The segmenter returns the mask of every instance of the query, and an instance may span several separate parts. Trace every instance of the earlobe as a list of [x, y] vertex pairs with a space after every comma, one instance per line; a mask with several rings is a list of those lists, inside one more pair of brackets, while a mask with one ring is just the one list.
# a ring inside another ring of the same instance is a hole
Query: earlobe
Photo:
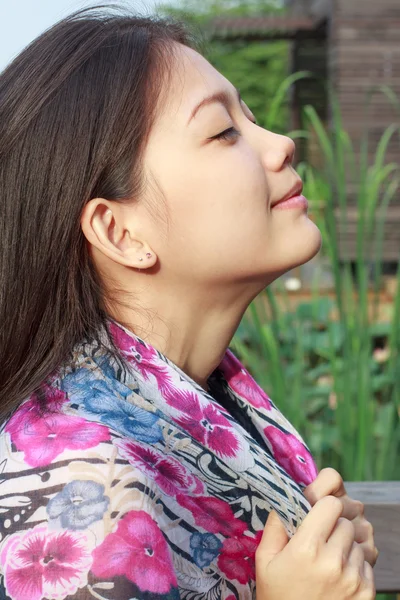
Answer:
[[146, 247], [143, 245], [139, 248], [128, 248], [124, 251], [122, 259], [121, 258], [119, 262], [125, 261], [124, 264], [131, 267], [138, 268], [139, 270], [146, 269], [155, 265], [156, 260], [156, 256], [151, 252], [145, 252]]

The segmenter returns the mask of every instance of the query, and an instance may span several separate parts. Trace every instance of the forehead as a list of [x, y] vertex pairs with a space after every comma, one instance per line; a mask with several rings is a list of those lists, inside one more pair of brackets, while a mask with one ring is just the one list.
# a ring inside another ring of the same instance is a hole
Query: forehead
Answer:
[[218, 72], [204, 57], [194, 50], [178, 43], [175, 48], [174, 59], [174, 66], [171, 72], [169, 83], [164, 99], [164, 116], [167, 114], [169, 118], [176, 117], [187, 121], [195, 105], [205, 97], [221, 90], [233, 88], [229, 81]]

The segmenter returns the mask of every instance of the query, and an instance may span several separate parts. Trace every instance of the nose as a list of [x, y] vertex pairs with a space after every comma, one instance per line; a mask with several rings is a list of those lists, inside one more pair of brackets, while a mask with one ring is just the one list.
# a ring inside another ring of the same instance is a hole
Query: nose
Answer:
[[263, 134], [267, 136], [267, 139], [263, 138], [263, 146], [262, 150], [263, 156], [263, 161], [266, 168], [271, 171], [277, 172], [286, 166], [292, 164], [295, 152], [295, 142], [289, 137], [264, 130]]

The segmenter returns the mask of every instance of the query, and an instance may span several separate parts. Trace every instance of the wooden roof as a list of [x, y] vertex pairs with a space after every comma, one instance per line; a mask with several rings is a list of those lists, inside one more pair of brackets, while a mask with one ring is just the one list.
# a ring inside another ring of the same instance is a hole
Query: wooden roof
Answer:
[[284, 5], [289, 9], [291, 14], [295, 15], [310, 16], [316, 19], [320, 19], [327, 18], [332, 14], [332, 8], [333, 8], [331, 0], [284, 0]]
[[209, 31], [213, 38], [232, 39], [246, 39], [246, 40], [279, 38], [280, 39], [291, 39], [297, 37], [302, 34], [309, 38], [319, 34], [318, 27], [318, 23], [314, 18], [307, 16], [275, 15], [269, 15], [267, 16], [245, 17], [219, 17], [214, 19], [209, 25]]

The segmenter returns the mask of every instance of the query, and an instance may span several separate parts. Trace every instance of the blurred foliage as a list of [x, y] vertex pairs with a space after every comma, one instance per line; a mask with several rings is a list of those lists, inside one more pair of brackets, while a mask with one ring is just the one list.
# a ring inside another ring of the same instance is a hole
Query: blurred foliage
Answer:
[[[311, 105], [304, 108], [308, 131], [317, 140], [324, 166], [317, 172], [307, 163], [298, 165], [311, 206], [316, 202], [314, 217], [321, 231], [334, 282], [334, 290], [329, 298], [320, 288], [316, 271], [309, 302], [301, 303], [295, 310], [289, 309], [288, 294], [279, 280], [262, 293], [249, 308], [231, 344], [260, 383], [303, 435], [312, 449], [320, 468], [329, 465], [336, 468], [346, 480], [385, 480], [400, 479], [400, 465], [396, 458], [400, 452], [400, 266], [397, 275], [397, 289], [391, 312], [384, 323], [379, 318], [380, 293], [383, 283], [384, 226], [389, 205], [400, 193], [400, 171], [398, 163], [389, 163], [386, 158], [388, 146], [393, 139], [399, 138], [399, 124], [393, 124], [386, 129], [373, 151], [373, 161], [369, 159], [371, 147], [367, 126], [359, 147], [355, 148], [343, 125], [339, 106], [332, 95], [332, 127], [327, 130]], [[344, 227], [348, 226], [346, 209], [349, 196], [349, 188], [356, 181], [358, 193], [356, 203], [358, 215], [356, 233], [356, 261], [344, 261], [340, 254], [336, 210], [341, 211]], [[391, 104], [400, 111], [400, 101], [382, 89]]]
[[[240, 90], [242, 98], [256, 116], [260, 125], [266, 128], [270, 105], [279, 87], [289, 72], [289, 44], [285, 41], [233, 41], [209, 39], [209, 23], [217, 17], [244, 16], [251, 16], [283, 13], [282, 2], [271, 0], [205, 0], [201, 2], [197, 0], [185, 0], [179, 5], [162, 4], [157, 11], [184, 21], [189, 25], [199, 43], [199, 49], [212, 65]], [[276, 132], [285, 133], [289, 128], [289, 95], [285, 94], [274, 124]]]
[[[215, 68], [219, 71], [240, 90], [243, 99], [256, 116], [259, 124], [263, 127], [267, 127], [269, 108], [278, 88], [287, 75], [289, 66], [288, 51], [288, 45], [286, 41], [270, 42], [253, 42], [247, 43], [242, 42], [224, 42], [214, 43], [207, 54], [207, 58]], [[275, 121], [275, 131], [282, 133], [287, 131], [289, 126], [289, 112], [287, 95]]]
[[[330, 89], [330, 128], [321, 120], [314, 106], [303, 107], [302, 121], [304, 129], [290, 132], [291, 137], [304, 141], [311, 139], [317, 144], [320, 168], [316, 169], [305, 161], [296, 166], [305, 183], [305, 191], [324, 240], [322, 251], [329, 261], [335, 288], [328, 298], [320, 287], [317, 270], [309, 300], [291, 309], [288, 294], [281, 279], [270, 286], [250, 305], [231, 343], [231, 347], [260, 384], [304, 437], [316, 458], [319, 467], [332, 466], [347, 480], [400, 480], [400, 289], [400, 265], [397, 272], [395, 295], [389, 318], [383, 323], [378, 318], [383, 276], [384, 227], [389, 205], [400, 193], [400, 165], [386, 161], [387, 148], [394, 139], [400, 140], [398, 122], [389, 126], [375, 147], [371, 148], [367, 97], [365, 108], [365, 133], [356, 149], [342, 122], [340, 107]], [[287, 42], [249, 42], [213, 40], [207, 37], [208, 23], [215, 17], [258, 15], [283, 11], [281, 3], [270, 0], [183, 0], [179, 8], [164, 5], [164, 12], [187, 21], [202, 40], [201, 51], [220, 72], [236, 86], [261, 125], [278, 133], [289, 133], [289, 94], [297, 80], [311, 77], [307, 71], [289, 75], [289, 55]], [[336, 212], [338, 208], [346, 225], [350, 186], [357, 189], [356, 205], [358, 212], [355, 261], [344, 261], [340, 254]], [[382, 87], [380, 91], [398, 111], [400, 123], [400, 102], [391, 89]], [[392, 600], [393, 596], [378, 595], [381, 600]]]
[[275, 14], [281, 14], [285, 9], [282, 0], [182, 0], [178, 3], [173, 3], [163, 2], [158, 5], [157, 12], [168, 12], [168, 14], [186, 17], [189, 21], [196, 22], [201, 18], [203, 25], [208, 19], [219, 16], [257, 16], [274, 13]]
[[[398, 163], [391, 163], [386, 160], [387, 149], [392, 139], [400, 141], [398, 121], [387, 128], [376, 146], [371, 148], [367, 125], [359, 147], [355, 148], [348, 133], [342, 125], [341, 110], [331, 94], [332, 122], [330, 129], [325, 126], [312, 106], [304, 107], [305, 131], [296, 132], [297, 137], [316, 138], [322, 159], [322, 166], [318, 171], [305, 162], [296, 167], [303, 178], [314, 216], [323, 236], [323, 252], [328, 259], [334, 278], [334, 289], [329, 298], [319, 284], [317, 269], [309, 299], [291, 308], [289, 295], [280, 279], [270, 286], [250, 305], [230, 345], [255, 378], [304, 437], [320, 467], [333, 466], [348, 481], [400, 480], [400, 294], [400, 265], [398, 261], [395, 295], [390, 313], [385, 321], [378, 319], [383, 279], [384, 228], [389, 205], [400, 194], [400, 171]], [[356, 234], [357, 250], [355, 263], [342, 260], [339, 250], [339, 239], [335, 210], [339, 207], [347, 226], [348, 186], [356, 182], [358, 217]], [[388, 88], [381, 88], [390, 103], [397, 108], [400, 118], [400, 101]], [[281, 93], [279, 89], [272, 105], [279, 111]], [[377, 594], [377, 600], [395, 600], [395, 595]], [[289, 79], [280, 86], [281, 91], [287, 89], [293, 80]], [[365, 123], [370, 123], [367, 101]], [[274, 129], [273, 118], [270, 114], [270, 128]]]

